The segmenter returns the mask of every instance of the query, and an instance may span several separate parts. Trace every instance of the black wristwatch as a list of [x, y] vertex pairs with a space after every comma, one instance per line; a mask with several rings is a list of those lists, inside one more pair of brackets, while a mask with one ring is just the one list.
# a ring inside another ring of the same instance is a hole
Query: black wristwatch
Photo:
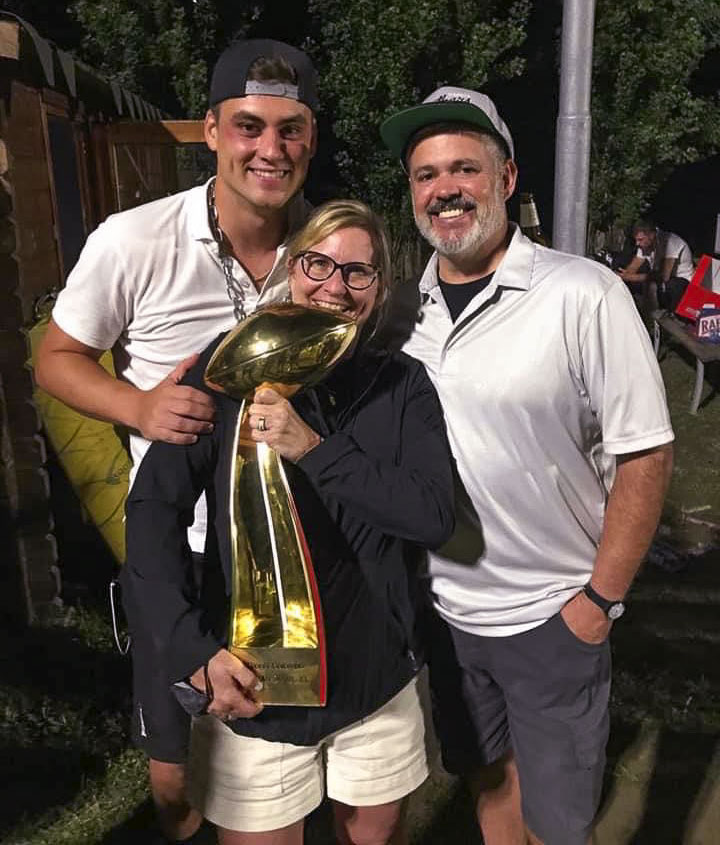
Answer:
[[624, 613], [626, 608], [624, 602], [619, 600], [614, 601], [606, 599], [595, 591], [588, 582], [583, 589], [586, 596], [603, 611], [610, 620], [618, 620]]

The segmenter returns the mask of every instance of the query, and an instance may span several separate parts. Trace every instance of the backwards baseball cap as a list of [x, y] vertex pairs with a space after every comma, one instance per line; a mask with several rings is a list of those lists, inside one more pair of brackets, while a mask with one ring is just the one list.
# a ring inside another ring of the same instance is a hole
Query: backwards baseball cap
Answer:
[[[305, 104], [313, 111], [317, 111], [319, 104], [317, 93], [316, 73], [310, 60], [304, 52], [283, 42], [267, 39], [233, 41], [221, 54], [214, 68], [210, 85], [209, 104], [212, 108], [223, 100], [251, 95], [266, 95], [283, 97], [296, 100]], [[291, 84], [278, 81], [259, 81], [248, 79], [248, 74], [253, 63], [260, 58], [274, 59], [282, 58], [295, 70], [296, 84]]]
[[432, 124], [450, 122], [460, 122], [472, 125], [489, 132], [499, 138], [507, 149], [510, 158], [514, 158], [514, 148], [512, 138], [508, 129], [490, 98], [484, 94], [468, 89], [449, 86], [442, 86], [427, 97], [422, 104], [402, 111], [385, 120], [380, 128], [381, 137], [391, 152], [400, 158], [404, 158], [407, 147], [413, 136], [417, 131]]

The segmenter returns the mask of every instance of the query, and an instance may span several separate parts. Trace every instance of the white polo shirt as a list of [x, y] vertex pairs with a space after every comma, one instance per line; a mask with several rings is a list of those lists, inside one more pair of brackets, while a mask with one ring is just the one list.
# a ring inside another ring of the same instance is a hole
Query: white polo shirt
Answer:
[[542, 624], [588, 581], [594, 562], [615, 465], [613, 456], [659, 446], [673, 439], [661, 376], [647, 335], [623, 281], [601, 264], [538, 246], [515, 229], [510, 246], [488, 287], [474, 298], [453, 324], [437, 283], [437, 254], [432, 257], [419, 284], [424, 301], [416, 328], [403, 350], [423, 361], [439, 393], [458, 470], [457, 531], [446, 547], [428, 557], [437, 610], [452, 624], [468, 632], [491, 636], [508, 636]]
[[[209, 227], [207, 205], [207, 184], [110, 216], [91, 234], [55, 305], [52, 317], [63, 331], [88, 346], [103, 350], [112, 348], [117, 377], [143, 390], [153, 388], [184, 358], [205, 348], [219, 333], [236, 325], [217, 246]], [[286, 249], [282, 245], [277, 251], [274, 265], [259, 294], [240, 263], [233, 259], [233, 275], [244, 287], [247, 314], [262, 305], [283, 299], [287, 293]], [[203, 551], [206, 519], [204, 499], [199, 504], [189, 538], [192, 550]], [[131, 479], [150, 442], [136, 432], [129, 433], [133, 467]], [[291, 206], [291, 230], [303, 222], [307, 212], [303, 197], [298, 194]]]

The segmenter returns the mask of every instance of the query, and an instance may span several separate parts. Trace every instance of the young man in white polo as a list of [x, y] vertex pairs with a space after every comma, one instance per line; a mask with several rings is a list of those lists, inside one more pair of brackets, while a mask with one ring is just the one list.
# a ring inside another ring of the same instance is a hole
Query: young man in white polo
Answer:
[[[213, 72], [205, 131], [207, 145], [217, 154], [217, 175], [205, 185], [110, 217], [91, 235], [59, 298], [37, 361], [37, 384], [80, 412], [127, 426], [135, 468], [152, 440], [188, 444], [212, 429], [214, 409], [208, 395], [178, 383], [208, 341], [260, 306], [286, 298], [287, 276], [284, 241], [306, 218], [306, 206], [301, 191], [316, 144], [317, 76], [306, 54], [288, 45], [270, 40], [235, 41], [221, 55]], [[171, 693], [149, 642], [136, 641], [133, 645], [134, 684], [133, 737], [149, 756], [152, 793], [167, 841], [199, 841], [200, 818], [184, 797], [184, 767], [190, 721]], [[205, 511], [203, 502], [187, 535], [192, 551], [201, 555], [205, 537]], [[112, 377], [97, 363], [101, 353], [112, 348], [118, 378]]]
[[672, 311], [681, 297], [694, 273], [693, 256], [688, 244], [677, 234], [659, 229], [650, 219], [641, 219], [636, 221], [633, 227], [633, 237], [636, 247], [636, 253], [625, 268], [617, 271], [645, 312], [649, 312], [661, 306]]
[[458, 473], [456, 534], [443, 549], [429, 554], [429, 575], [437, 625], [431, 637], [431, 681], [438, 705], [437, 728], [447, 769], [468, 776], [475, 795], [477, 816], [486, 845], [586, 845], [600, 797], [608, 727], [610, 676], [609, 631], [655, 531], [670, 473], [672, 432], [661, 377], [644, 328], [622, 280], [600, 264], [538, 246], [507, 220], [506, 205], [518, 178], [511, 135], [489, 97], [472, 90], [445, 87], [434, 92], [422, 104], [394, 115], [380, 129], [386, 145], [401, 159], [407, 172], [417, 227], [435, 249], [419, 284], [421, 304], [405, 351], [423, 361], [441, 399]]

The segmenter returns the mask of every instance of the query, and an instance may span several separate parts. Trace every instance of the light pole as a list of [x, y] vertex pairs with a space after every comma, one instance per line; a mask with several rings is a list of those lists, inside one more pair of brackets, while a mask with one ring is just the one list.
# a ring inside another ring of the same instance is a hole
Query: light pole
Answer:
[[590, 103], [595, 0], [564, 0], [563, 11], [559, 111], [557, 121], [555, 167], [554, 208], [552, 239], [554, 249], [581, 255], [586, 253], [588, 193], [591, 128]]

